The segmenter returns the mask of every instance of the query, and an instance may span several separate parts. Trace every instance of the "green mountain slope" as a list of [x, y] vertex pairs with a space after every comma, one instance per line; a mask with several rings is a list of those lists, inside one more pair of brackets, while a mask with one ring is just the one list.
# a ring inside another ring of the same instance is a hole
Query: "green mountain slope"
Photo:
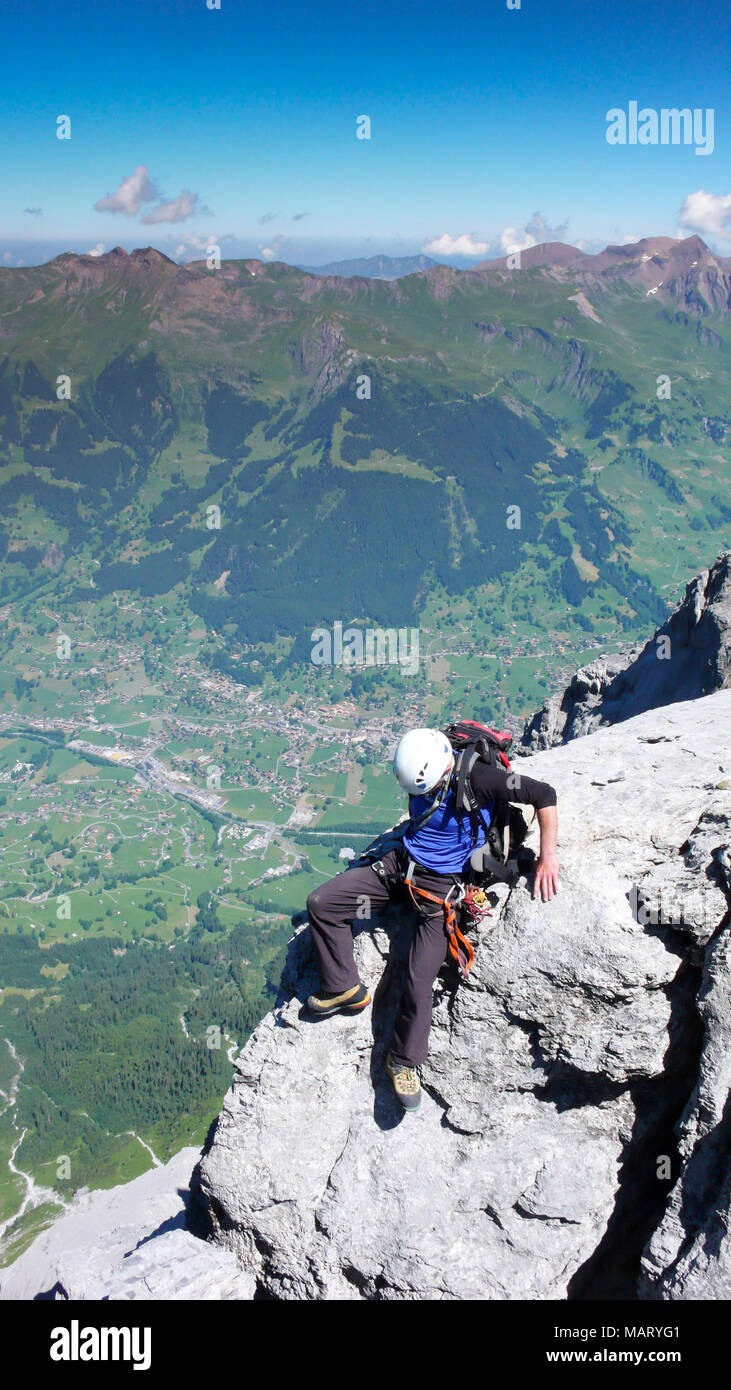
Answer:
[[[77, 605], [118, 589], [159, 595], [179, 584], [191, 609], [244, 642], [300, 637], [315, 624], [345, 614], [391, 626], [415, 621], [428, 593], [461, 594], [503, 579], [533, 559], [539, 566], [547, 610], [556, 592], [590, 623], [617, 612], [628, 630], [662, 615], [657, 591], [682, 567], [690, 568], [722, 542], [729, 518], [724, 488], [729, 272], [695, 237], [651, 252], [623, 247], [624, 258], [581, 257], [579, 266], [485, 267], [459, 273], [442, 266], [393, 282], [313, 276], [279, 263], [239, 262], [181, 268], [152, 250], [93, 257], [62, 256], [39, 268], [0, 271], [0, 322], [7, 349], [0, 363], [3, 511], [42, 517], [55, 544], [52, 564], [12, 526], [3, 593], [9, 597], [56, 572], [60, 589], [74, 572]], [[59, 376], [70, 378], [70, 400], [55, 399]], [[220, 530], [206, 526], [209, 505], [221, 507]], [[518, 505], [521, 525], [508, 526], [508, 509]]]

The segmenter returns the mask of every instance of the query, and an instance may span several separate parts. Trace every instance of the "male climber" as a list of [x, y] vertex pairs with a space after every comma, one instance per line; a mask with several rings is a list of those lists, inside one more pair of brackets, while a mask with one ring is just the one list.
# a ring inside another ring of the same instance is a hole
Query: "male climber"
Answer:
[[360, 980], [354, 959], [351, 924], [364, 897], [374, 909], [401, 895], [406, 873], [420, 897], [401, 1003], [385, 1064], [399, 1101], [406, 1110], [418, 1109], [422, 1095], [417, 1071], [427, 1056], [432, 1009], [432, 989], [448, 948], [444, 906], [446, 895], [460, 884], [474, 850], [484, 845], [497, 797], [535, 807], [540, 833], [540, 853], [535, 865], [533, 896], [546, 901], [554, 896], [558, 883], [556, 791], [550, 784], [508, 771], [499, 758], [475, 761], [468, 776], [477, 812], [457, 811], [455, 772], [458, 758], [447, 735], [440, 730], [419, 728], [407, 732], [398, 744], [393, 765], [398, 782], [409, 795], [410, 820], [399, 846], [383, 856], [376, 866], [351, 867], [310, 893], [307, 906], [321, 989], [308, 999], [308, 1009], [318, 1017], [359, 1013], [371, 1002], [368, 990]]

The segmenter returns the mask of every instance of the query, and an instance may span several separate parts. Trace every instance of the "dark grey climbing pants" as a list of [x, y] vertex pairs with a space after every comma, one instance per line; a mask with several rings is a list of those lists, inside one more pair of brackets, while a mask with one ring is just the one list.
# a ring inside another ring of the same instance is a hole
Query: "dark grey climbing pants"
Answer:
[[[337, 875], [312, 892], [306, 902], [322, 990], [340, 992], [357, 984], [359, 979], [354, 959], [351, 922], [370, 921], [374, 910], [403, 895], [404, 890], [398, 882], [384, 883], [370, 866], [352, 868]], [[391, 1052], [403, 1065], [420, 1066], [426, 1058], [431, 1021], [433, 984], [448, 951], [443, 908], [421, 899], [416, 921], [401, 1004], [392, 1035]], [[453, 884], [453, 879], [416, 868], [414, 883], [442, 898]], [[384, 868], [395, 877], [398, 869], [398, 854], [392, 851], [383, 857]]]

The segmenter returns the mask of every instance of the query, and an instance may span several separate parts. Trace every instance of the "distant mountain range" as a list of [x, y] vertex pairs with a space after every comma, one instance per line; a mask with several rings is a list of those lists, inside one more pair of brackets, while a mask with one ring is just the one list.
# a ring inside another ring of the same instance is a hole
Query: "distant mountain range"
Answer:
[[[587, 253], [574, 246], [560, 242], [549, 242], [523, 250], [519, 255], [520, 268], [571, 269], [591, 273], [618, 271], [630, 261], [642, 266], [651, 261], [646, 279], [652, 284], [654, 269], [664, 265], [669, 274], [676, 275], [695, 267], [705, 252], [728, 274], [731, 264], [731, 257], [714, 256], [698, 235], [680, 241], [667, 237], [646, 238], [623, 245], [611, 245], [597, 253]], [[297, 266], [311, 273], [332, 276], [395, 279], [446, 264], [424, 255], [398, 257], [378, 256], [340, 261], [318, 266]], [[463, 257], [449, 263], [449, 268], [480, 272], [486, 270], [509, 269], [511, 256], [503, 256], [478, 262]]]
[[378, 255], [368, 258], [358, 258], [340, 261], [318, 266], [299, 266], [300, 269], [323, 275], [336, 275], [346, 277], [357, 276], [390, 280], [429, 269], [438, 263], [427, 256], [423, 255], [396, 257]]
[[302, 642], [315, 624], [346, 616], [391, 626], [412, 623], [427, 606], [471, 595], [474, 631], [500, 628], [507, 616], [550, 631], [567, 623], [579, 631], [637, 630], [665, 614], [664, 590], [676, 588], [710, 550], [728, 545], [728, 376], [731, 263], [694, 238], [651, 238], [590, 256], [557, 242], [523, 252], [520, 268], [508, 269], [504, 258], [462, 271], [438, 264], [392, 280], [307, 272], [280, 262], [226, 261], [216, 271], [197, 261], [182, 268], [150, 247], [95, 256], [64, 254], [41, 266], [0, 270], [0, 426], [5, 559], [0, 598], [41, 593], [80, 606], [117, 591], [163, 596], [174, 588], [213, 631], [226, 634], [227, 650], [284, 635]]
[[[706, 269], [715, 264], [727, 277], [731, 268], [731, 257], [721, 257], [713, 254], [699, 236], [694, 235], [681, 240], [665, 237], [644, 238], [626, 245], [609, 245], [599, 253], [586, 253], [573, 246], [558, 242], [552, 242], [529, 248], [520, 253], [521, 266], [528, 268], [574, 269], [585, 273], [624, 272], [631, 263], [635, 270], [648, 267], [647, 279], [652, 282], [654, 269], [662, 268], [667, 278], [685, 274], [701, 265]], [[479, 270], [505, 268], [510, 257], [504, 256], [497, 259], [481, 262], [474, 269]]]

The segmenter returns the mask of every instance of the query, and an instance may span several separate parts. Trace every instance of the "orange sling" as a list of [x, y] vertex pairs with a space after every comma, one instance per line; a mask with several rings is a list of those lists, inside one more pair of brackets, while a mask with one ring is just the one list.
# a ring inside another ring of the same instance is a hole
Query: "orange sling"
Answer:
[[448, 940], [448, 948], [462, 975], [466, 979], [474, 961], [474, 950], [460, 930], [454, 905], [450, 897], [443, 899], [413, 884], [411, 878], [407, 876], [406, 883], [415, 906], [419, 910], [413, 893], [417, 893], [422, 897], [441, 906], [444, 910], [445, 928]]

